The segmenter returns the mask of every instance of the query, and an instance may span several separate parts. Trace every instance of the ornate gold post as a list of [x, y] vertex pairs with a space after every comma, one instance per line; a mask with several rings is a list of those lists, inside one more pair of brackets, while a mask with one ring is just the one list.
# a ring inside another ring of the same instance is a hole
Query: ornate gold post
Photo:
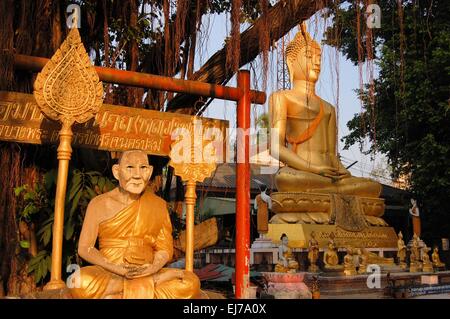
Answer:
[[186, 201], [186, 262], [185, 269], [188, 271], [193, 271], [193, 267], [194, 241], [194, 210], [197, 196], [196, 195], [196, 182], [192, 180], [188, 180], [186, 186], [185, 203]]
[[78, 29], [72, 29], [61, 46], [39, 74], [34, 84], [34, 94], [37, 104], [45, 115], [52, 120], [63, 122], [60, 132], [60, 143], [56, 153], [59, 161], [55, 203], [52, 245], [52, 260], [51, 279], [44, 289], [60, 289], [65, 287], [65, 283], [61, 279], [64, 212], [68, 172], [72, 151], [71, 143], [73, 134], [71, 128], [73, 123], [84, 123], [94, 116], [98, 111], [103, 102], [103, 87], [81, 41]]
[[60, 143], [57, 152], [57, 157], [59, 162], [58, 167], [57, 185], [55, 199], [54, 219], [52, 245], [52, 253], [51, 280], [45, 287], [45, 289], [60, 289], [65, 287], [65, 283], [61, 280], [62, 252], [63, 236], [64, 214], [65, 199], [67, 184], [68, 169], [72, 151], [71, 143], [73, 134], [71, 128], [72, 123], [68, 121], [64, 121], [60, 133]]
[[[186, 191], [185, 195], [186, 211], [186, 244], [185, 269], [188, 271], [193, 271], [194, 257], [194, 210], [197, 196], [196, 195], [196, 183], [201, 182], [207, 177], [216, 169], [216, 165], [215, 161], [204, 162], [203, 145], [203, 140], [197, 140], [202, 139], [203, 135], [201, 131], [196, 133], [200, 135], [199, 137], [195, 134], [190, 136], [192, 143], [190, 143], [191, 147], [189, 161], [187, 162], [174, 160], [174, 156], [171, 151], [170, 155], [171, 159], [169, 165], [173, 167], [175, 175], [180, 176], [182, 180], [186, 182]], [[196, 162], [198, 155], [203, 159], [198, 162]], [[192, 123], [196, 123], [196, 118], [194, 118]], [[189, 138], [189, 136], [184, 136], [181, 138]]]

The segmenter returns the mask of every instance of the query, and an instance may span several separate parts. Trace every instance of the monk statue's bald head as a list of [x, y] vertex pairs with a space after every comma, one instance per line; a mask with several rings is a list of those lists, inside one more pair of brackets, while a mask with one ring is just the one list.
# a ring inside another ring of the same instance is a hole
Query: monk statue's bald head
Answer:
[[147, 154], [141, 150], [130, 150], [122, 153], [117, 164], [113, 165], [112, 171], [114, 176], [119, 182], [119, 186], [123, 192], [125, 191], [135, 195], [140, 194], [144, 191], [152, 174], [153, 168], [149, 163]]

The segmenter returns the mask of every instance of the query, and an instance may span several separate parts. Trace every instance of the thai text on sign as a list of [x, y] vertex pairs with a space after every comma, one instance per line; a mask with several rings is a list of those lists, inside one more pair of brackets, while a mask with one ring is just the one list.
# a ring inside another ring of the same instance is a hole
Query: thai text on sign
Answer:
[[[141, 149], [152, 155], [168, 156], [170, 152], [171, 134], [178, 128], [184, 128], [191, 132], [194, 130], [193, 117], [188, 115], [156, 111], [104, 104], [95, 117], [84, 124], [77, 124], [73, 126], [73, 134], [72, 145], [77, 146], [112, 151], [123, 151], [131, 149]], [[0, 140], [36, 144], [50, 144], [57, 143], [59, 136], [60, 124], [44, 117], [34, 99], [33, 95], [13, 92], [0, 92]], [[204, 118], [200, 118], [203, 130], [210, 128], [219, 128], [224, 135], [229, 122], [221, 120]]]

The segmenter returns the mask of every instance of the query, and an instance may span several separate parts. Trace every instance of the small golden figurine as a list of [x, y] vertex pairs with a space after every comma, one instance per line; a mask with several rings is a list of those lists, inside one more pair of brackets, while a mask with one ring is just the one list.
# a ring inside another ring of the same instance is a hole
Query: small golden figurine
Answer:
[[432, 254], [432, 258], [433, 266], [436, 268], [445, 268], [445, 265], [442, 261], [441, 263], [440, 257], [438, 251], [438, 247], [435, 247]]
[[397, 241], [398, 249], [397, 255], [399, 262], [399, 266], [400, 266], [402, 270], [406, 270], [407, 266], [406, 261], [406, 250], [407, 248], [403, 240], [403, 236], [401, 230], [398, 235], [398, 243]]
[[337, 251], [336, 245], [334, 239], [335, 236], [333, 232], [330, 235], [330, 239], [328, 243], [328, 248], [323, 257], [324, 266], [326, 270], [337, 270], [341, 271], [343, 269], [343, 265], [339, 265], [339, 261]]
[[356, 275], [357, 274], [355, 264], [354, 265], [353, 252], [354, 254], [352, 247], [348, 246], [350, 247], [347, 247], [347, 253], [344, 257], [344, 274], [348, 276]]
[[369, 260], [369, 256], [367, 253], [367, 251], [360, 249], [357, 250], [359, 262], [358, 274], [365, 274], [367, 271], [367, 267], [369, 263], [368, 260]]
[[420, 257], [419, 246], [420, 245], [419, 238], [416, 233], [413, 236], [413, 241], [411, 249], [410, 260], [410, 272], [419, 272], [422, 270], [422, 266], [420, 261]]
[[315, 238], [315, 233], [314, 231], [310, 233], [311, 239], [309, 240], [308, 251], [308, 259], [310, 263], [310, 265], [308, 269], [309, 272], [317, 272], [319, 269], [316, 263], [318, 259], [319, 255], [319, 244], [317, 240]]
[[288, 237], [286, 234], [282, 234], [281, 238], [281, 244], [279, 247], [279, 260], [278, 262], [275, 266], [275, 272], [291, 273], [295, 272], [299, 269], [299, 265], [298, 263], [294, 258], [292, 253], [292, 249], [288, 246]]
[[425, 247], [422, 248], [422, 256], [423, 272], [433, 272], [433, 265], [431, 261], [430, 260], [428, 253], [431, 249], [431, 248], [425, 246]]

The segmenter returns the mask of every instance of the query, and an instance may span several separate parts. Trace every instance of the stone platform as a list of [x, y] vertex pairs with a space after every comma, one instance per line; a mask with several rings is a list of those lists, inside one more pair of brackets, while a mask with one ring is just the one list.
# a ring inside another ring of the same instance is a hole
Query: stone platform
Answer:
[[[310, 288], [314, 276], [318, 277], [321, 298], [326, 299], [336, 299], [340, 298], [347, 299], [357, 298], [374, 299], [411, 298], [421, 294], [424, 295], [428, 294], [432, 296], [433, 293], [437, 294], [450, 291], [450, 271], [442, 271], [444, 272], [422, 273], [413, 273], [405, 272], [388, 274], [383, 272], [380, 276], [380, 284], [379, 288], [369, 288], [367, 284], [368, 275], [342, 276], [322, 273], [318, 274], [310, 273], [306, 273], [304, 281]], [[437, 283], [431, 285], [426, 283], [426, 278], [432, 276], [437, 276]]]

